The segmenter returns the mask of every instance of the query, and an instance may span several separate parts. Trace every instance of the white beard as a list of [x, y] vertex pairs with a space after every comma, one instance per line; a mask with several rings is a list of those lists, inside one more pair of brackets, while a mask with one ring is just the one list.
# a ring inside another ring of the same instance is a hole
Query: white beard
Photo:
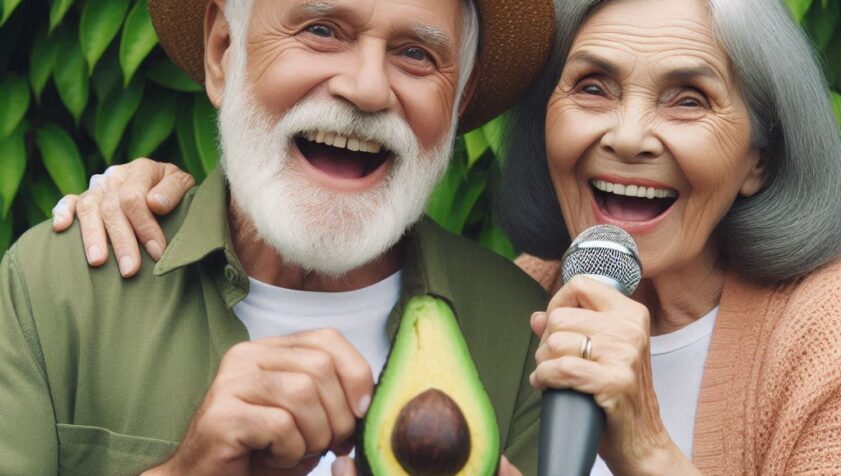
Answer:
[[[451, 117], [452, 127], [439, 146], [423, 152], [417, 139], [405, 120], [393, 113], [364, 113], [345, 102], [331, 98], [305, 97], [274, 124], [252, 98], [244, 75], [244, 62], [232, 61], [232, 69], [242, 67], [229, 76], [219, 117], [222, 151], [222, 165], [230, 185], [233, 200], [255, 227], [260, 238], [277, 250], [285, 263], [299, 266], [306, 270], [334, 277], [339, 277], [377, 259], [395, 245], [409, 227], [419, 219], [436, 184], [446, 169], [456, 131], [456, 117]], [[293, 141], [296, 135], [313, 130], [332, 130], [347, 135], [355, 134], [378, 142], [394, 153], [388, 176], [372, 189], [357, 193], [328, 190], [315, 184], [301, 171], [292, 154]]]

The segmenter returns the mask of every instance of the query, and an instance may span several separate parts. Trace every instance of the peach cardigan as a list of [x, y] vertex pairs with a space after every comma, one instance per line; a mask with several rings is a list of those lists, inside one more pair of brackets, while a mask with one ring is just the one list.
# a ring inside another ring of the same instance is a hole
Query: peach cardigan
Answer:
[[[841, 261], [812, 272], [805, 278], [778, 286], [760, 286], [730, 272], [727, 276], [706, 363], [696, 417], [692, 460], [704, 475], [841, 475]], [[557, 288], [559, 263], [540, 260], [530, 256], [521, 256], [516, 263], [551, 292]]]

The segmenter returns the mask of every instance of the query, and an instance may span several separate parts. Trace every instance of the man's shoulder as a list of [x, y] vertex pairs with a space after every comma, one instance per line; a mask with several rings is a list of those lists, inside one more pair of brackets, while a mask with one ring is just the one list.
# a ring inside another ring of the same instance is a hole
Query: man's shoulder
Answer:
[[478, 288], [484, 291], [500, 293], [510, 302], [517, 301], [529, 306], [539, 303], [545, 306], [547, 297], [544, 289], [512, 261], [466, 238], [447, 231], [427, 218], [421, 225], [425, 233], [431, 236], [435, 244], [435, 252], [451, 286], [456, 290], [465, 290], [465, 288]]
[[[22, 270], [28, 280], [39, 281], [44, 284], [53, 283], [58, 286], [54, 290], [59, 291], [67, 287], [60, 284], [83, 284], [85, 277], [94, 274], [112, 276], [116, 279], [121, 279], [117, 263], [112, 249], [107, 250], [109, 256], [105, 264], [98, 268], [91, 268], [87, 262], [79, 221], [75, 219], [70, 228], [60, 233], [54, 232], [49, 221], [42, 222], [28, 230], [11, 247], [8, 252], [11, 265]], [[168, 241], [172, 239], [180, 227], [191, 205], [195, 190], [190, 191], [180, 205], [169, 215], [158, 217], [160, 225]], [[140, 278], [148, 272], [150, 276], [155, 263], [140, 247], [142, 264]]]

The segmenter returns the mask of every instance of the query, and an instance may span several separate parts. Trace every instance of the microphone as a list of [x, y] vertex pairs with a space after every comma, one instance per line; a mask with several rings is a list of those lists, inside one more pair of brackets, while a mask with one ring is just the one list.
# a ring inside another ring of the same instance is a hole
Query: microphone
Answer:
[[[569, 389], [547, 389], [542, 394], [538, 472], [538, 476], [588, 476], [592, 469], [605, 423], [604, 413], [597, 405], [592, 396]], [[637, 245], [629, 234], [620, 228], [612, 225], [599, 225], [586, 230], [577, 237], [563, 257], [562, 272], [564, 284], [577, 275], [584, 275], [609, 285], [627, 296], [632, 294], [641, 281], [642, 272]]]

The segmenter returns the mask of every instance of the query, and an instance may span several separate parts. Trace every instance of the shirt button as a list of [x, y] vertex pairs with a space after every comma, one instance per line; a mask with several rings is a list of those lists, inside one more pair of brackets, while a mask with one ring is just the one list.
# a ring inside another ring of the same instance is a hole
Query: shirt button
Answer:
[[227, 265], [224, 270], [225, 278], [229, 283], [236, 284], [237, 280], [237, 276], [238, 274], [235, 268], [231, 265]]

